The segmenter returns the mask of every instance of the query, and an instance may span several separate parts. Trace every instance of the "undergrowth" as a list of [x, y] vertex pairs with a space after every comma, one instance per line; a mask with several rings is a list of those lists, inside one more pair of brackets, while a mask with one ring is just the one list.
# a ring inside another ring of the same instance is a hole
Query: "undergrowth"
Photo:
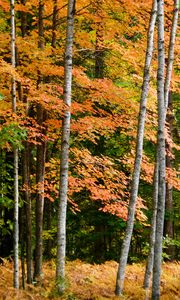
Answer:
[[[112, 261], [99, 265], [94, 264], [94, 265], [85, 263], [78, 260], [72, 262], [68, 262], [66, 267], [67, 279], [66, 277], [67, 287], [65, 294], [63, 296], [59, 297], [56, 290], [54, 281], [55, 273], [55, 265], [53, 261], [44, 263], [43, 269], [44, 273], [44, 279], [41, 286], [27, 285], [25, 290], [16, 290], [12, 288], [13, 280], [13, 274], [12, 263], [3, 259], [3, 263], [0, 267], [0, 299], [5, 300], [44, 300], [48, 299], [55, 300], [59, 299], [66, 300], [101, 300], [110, 299], [135, 300], [148, 299], [142, 286], [145, 266], [144, 264], [135, 264], [127, 266], [125, 282], [124, 295], [120, 298], [115, 297], [114, 292], [117, 268], [118, 264]], [[180, 263], [164, 263], [162, 267], [161, 292], [161, 300], [180, 300]], [[150, 292], [149, 294], [149, 300], [150, 298]]]

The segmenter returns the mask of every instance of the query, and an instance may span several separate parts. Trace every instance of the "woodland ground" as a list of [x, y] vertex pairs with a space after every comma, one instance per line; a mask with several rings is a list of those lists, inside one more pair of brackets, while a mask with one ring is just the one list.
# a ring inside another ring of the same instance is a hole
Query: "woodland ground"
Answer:
[[[12, 265], [9, 261], [4, 260], [4, 262], [0, 267], [0, 299], [5, 300], [21, 299], [26, 300], [41, 300], [50, 299], [55, 300], [59, 299], [74, 300], [82, 299], [91, 300], [100, 299], [98, 300], [109, 299], [118, 299], [114, 294], [115, 281], [117, 268], [117, 262], [112, 261], [99, 265], [93, 265], [82, 262], [78, 260], [67, 263], [67, 293], [62, 297], [57, 297], [54, 286], [55, 263], [51, 261], [44, 264], [43, 268], [44, 272], [44, 279], [41, 287], [33, 286], [26, 286], [26, 290], [15, 291], [12, 287], [13, 274]], [[161, 286], [162, 288], [161, 299], [164, 300], [180, 300], [180, 263], [163, 263]], [[144, 264], [134, 264], [127, 267], [125, 286], [125, 295], [119, 299], [131, 299], [137, 300], [149, 298], [145, 296], [145, 293], [142, 287], [144, 271]]]

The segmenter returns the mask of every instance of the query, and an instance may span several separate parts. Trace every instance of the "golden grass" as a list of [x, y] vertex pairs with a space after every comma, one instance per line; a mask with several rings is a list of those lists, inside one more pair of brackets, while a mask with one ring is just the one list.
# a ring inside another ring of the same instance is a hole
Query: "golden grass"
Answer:
[[[4, 259], [4, 263], [0, 267], [0, 299], [5, 300], [41, 300], [50, 299], [55, 300], [59, 299], [74, 300], [98, 300], [111, 299], [115, 300], [119, 299], [130, 300], [136, 300], [147, 299], [144, 289], [142, 287], [144, 272], [144, 264], [136, 264], [127, 266], [124, 291], [124, 296], [119, 298], [115, 297], [114, 293], [116, 274], [118, 264], [112, 261], [99, 265], [93, 265], [82, 262], [78, 260], [72, 262], [68, 262], [66, 267], [67, 279], [67, 291], [63, 297], [58, 297], [55, 290], [54, 278], [55, 274], [55, 263], [51, 261], [44, 264], [43, 268], [44, 274], [44, 279], [41, 286], [26, 285], [26, 290], [16, 290], [12, 288], [13, 280], [13, 275], [12, 264]], [[162, 271], [161, 290], [162, 288], [161, 297], [162, 300], [180, 300], [180, 263], [168, 263], [163, 264]]]

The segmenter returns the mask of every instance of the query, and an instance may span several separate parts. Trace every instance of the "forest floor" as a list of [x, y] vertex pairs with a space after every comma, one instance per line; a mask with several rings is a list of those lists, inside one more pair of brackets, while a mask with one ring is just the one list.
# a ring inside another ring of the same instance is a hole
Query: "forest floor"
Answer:
[[[44, 264], [43, 266], [44, 278], [41, 286], [26, 285], [26, 290], [16, 290], [12, 288], [13, 280], [13, 276], [12, 263], [4, 259], [4, 263], [0, 267], [0, 299], [5, 300], [44, 300], [48, 299], [55, 300], [59, 299], [74, 300], [82, 299], [87, 300], [122, 299], [134, 299], [132, 300], [151, 299], [145, 293], [142, 287], [145, 266], [142, 264], [135, 264], [127, 266], [124, 292], [124, 296], [120, 298], [115, 297], [114, 293], [116, 274], [118, 264], [116, 262], [112, 261], [99, 265], [85, 263], [78, 260], [71, 262], [67, 262], [66, 270], [67, 274], [67, 291], [63, 297], [58, 297], [56, 293], [54, 285], [55, 267], [55, 263], [51, 261]], [[180, 300], [180, 263], [164, 263], [162, 268], [161, 293], [161, 300]]]

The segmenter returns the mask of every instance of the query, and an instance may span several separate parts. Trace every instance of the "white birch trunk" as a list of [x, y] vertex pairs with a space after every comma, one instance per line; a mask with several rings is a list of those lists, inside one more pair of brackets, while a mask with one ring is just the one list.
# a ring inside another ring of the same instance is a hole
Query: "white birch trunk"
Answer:
[[[19, 287], [19, 263], [18, 254], [19, 234], [19, 199], [18, 178], [18, 148], [14, 149], [14, 287], [18, 289]], [[16, 66], [15, 55], [15, 15], [14, 4], [14, 0], [10, 0], [11, 20], [11, 61], [12, 65], [15, 69]], [[16, 84], [14, 76], [13, 75], [12, 82], [12, 109], [15, 114], [16, 112]]]
[[161, 271], [162, 249], [163, 230], [164, 222], [165, 200], [165, 171], [166, 173], [165, 164], [165, 118], [164, 85], [164, 71], [165, 65], [164, 42], [164, 0], [157, 0], [158, 6], [158, 62], [157, 85], [158, 107], [158, 140], [157, 149], [158, 153], [159, 175], [158, 200], [157, 210], [155, 239], [154, 254], [153, 282], [152, 289], [152, 299], [156, 300], [160, 299], [160, 283]]
[[[154, 183], [153, 204], [153, 214], [151, 224], [150, 246], [150, 250], [148, 258], [147, 263], [144, 281], [144, 288], [149, 288], [150, 283], [150, 279], [153, 267], [154, 248], [155, 240], [156, 218], [157, 211], [158, 191], [158, 159], [156, 159], [156, 161], [154, 173]], [[172, 71], [174, 58], [174, 50], [176, 34], [178, 21], [178, 11], [179, 13], [178, 4], [178, 0], [174, 0], [174, 11], [170, 38], [169, 47], [168, 58], [166, 76], [164, 89], [165, 107], [165, 115], [166, 115], [168, 104], [170, 84], [172, 75]]]
[[168, 56], [168, 60], [166, 74], [165, 84], [164, 88], [165, 98], [165, 106], [167, 112], [168, 105], [169, 93], [171, 80], [172, 76], [172, 72], [174, 59], [174, 51], [176, 35], [178, 22], [178, 17], [179, 9], [178, 0], [174, 0], [174, 11], [173, 16], [172, 27], [170, 37], [169, 47]]
[[155, 236], [156, 224], [157, 207], [158, 199], [158, 188], [159, 180], [158, 182], [159, 176], [158, 178], [159, 171], [157, 154], [156, 156], [156, 161], [154, 169], [153, 188], [153, 213], [151, 223], [150, 243], [149, 247], [150, 245], [149, 253], [147, 261], [145, 274], [144, 281], [144, 288], [147, 289], [148, 289], [150, 285], [150, 281], [153, 267], [154, 255]]
[[133, 173], [131, 188], [131, 195], [129, 204], [127, 225], [124, 239], [121, 251], [119, 267], [118, 268], [116, 283], [116, 288], [115, 292], [119, 297], [123, 290], [125, 273], [125, 269], [127, 262], [130, 244], [131, 239], [133, 230], [134, 222], [135, 211], [136, 201], [138, 193], [139, 181], [141, 165], [143, 146], [144, 128], [146, 112], [146, 105], [148, 92], [149, 88], [150, 72], [150, 67], [152, 59], [153, 50], [154, 32], [155, 25], [157, 13], [157, 1], [155, 0], [153, 4], [149, 26], [147, 41], [147, 47], [145, 63], [144, 72], [142, 91], [140, 102], [140, 109], [138, 123], [137, 141], [136, 150], [136, 155]]
[[69, 149], [70, 128], [71, 112], [70, 113], [71, 105], [71, 100], [72, 78], [72, 58], [74, 27], [75, 1], [76, 0], [69, 0], [68, 4], [67, 27], [66, 38], [65, 59], [64, 98], [65, 107], [64, 116], [62, 127], [61, 151], [60, 172], [60, 191], [58, 213], [58, 217], [57, 240], [57, 256], [56, 277], [58, 292], [63, 293], [65, 286], [65, 267], [66, 245], [66, 219], [67, 203], [68, 181], [68, 171]]

